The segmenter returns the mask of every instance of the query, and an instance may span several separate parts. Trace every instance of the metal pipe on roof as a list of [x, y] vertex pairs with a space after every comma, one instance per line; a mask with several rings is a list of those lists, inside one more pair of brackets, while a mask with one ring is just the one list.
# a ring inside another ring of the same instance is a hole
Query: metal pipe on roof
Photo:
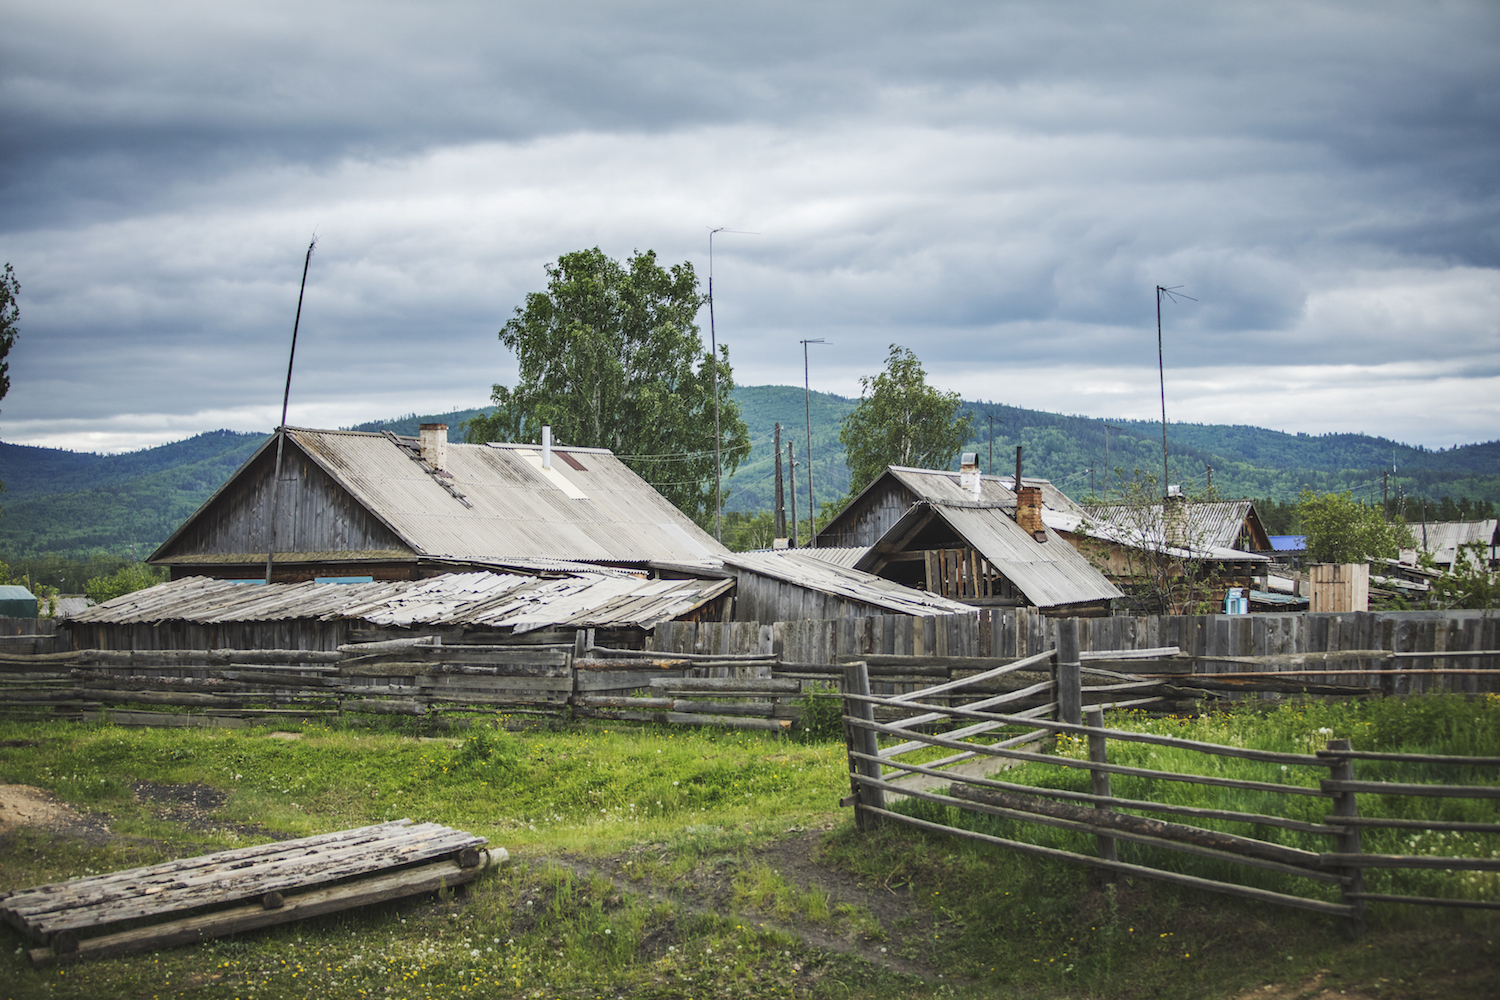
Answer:
[[551, 430], [550, 425], [543, 425], [541, 434], [542, 466], [545, 469], [552, 469], [552, 449]]

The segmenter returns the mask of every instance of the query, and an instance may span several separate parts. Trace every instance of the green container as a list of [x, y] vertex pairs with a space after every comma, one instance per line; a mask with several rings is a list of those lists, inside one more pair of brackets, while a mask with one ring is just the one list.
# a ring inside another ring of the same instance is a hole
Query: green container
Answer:
[[37, 618], [38, 600], [26, 587], [17, 585], [0, 585], [0, 617]]

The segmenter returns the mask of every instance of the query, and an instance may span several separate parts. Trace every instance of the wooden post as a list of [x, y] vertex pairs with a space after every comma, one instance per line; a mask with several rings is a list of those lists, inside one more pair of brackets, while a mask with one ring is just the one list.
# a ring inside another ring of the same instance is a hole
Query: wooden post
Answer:
[[[1107, 763], [1106, 739], [1101, 733], [1088, 735], [1089, 755], [1091, 762], [1100, 763]], [[1114, 838], [1101, 835], [1097, 837], [1097, 850], [1099, 858], [1111, 861], [1118, 861], [1116, 842]], [[1092, 792], [1096, 795], [1112, 796], [1109, 773], [1101, 771], [1091, 771]], [[1104, 729], [1103, 709], [1095, 708], [1088, 711], [1088, 726], [1098, 729]], [[1103, 803], [1096, 803], [1096, 809], [1109, 811], [1109, 806]], [[1112, 875], [1107, 874], [1107, 880], [1113, 880]]]
[[[881, 778], [881, 765], [875, 761], [857, 760], [851, 755], [855, 751], [873, 756], [878, 754], [878, 739], [873, 730], [856, 726], [845, 721], [846, 746], [850, 752], [849, 764], [857, 827], [863, 832], [879, 825], [880, 818], [866, 813], [863, 807], [885, 808], [883, 790], [864, 786], [856, 779], [857, 774], [875, 778]], [[848, 694], [868, 696], [871, 692], [866, 661], [855, 661], [844, 665], [844, 691]], [[874, 723], [873, 706], [868, 702], [845, 699], [845, 716], [869, 723]]]
[[[1341, 887], [1344, 902], [1353, 907], [1353, 913], [1347, 920], [1346, 926], [1351, 936], [1358, 937], [1364, 933], [1366, 904], [1362, 897], [1349, 898], [1350, 894], [1362, 894], [1365, 890], [1363, 867], [1351, 866], [1342, 870], [1350, 881]], [[1348, 824], [1338, 836], [1338, 853], [1357, 855], [1362, 853], [1360, 826]], [[1356, 793], [1349, 791], [1333, 793], [1332, 817], [1358, 817]], [[1353, 758], [1342, 757], [1332, 760], [1330, 777], [1337, 781], [1355, 781]], [[1327, 749], [1331, 751], [1347, 751], [1353, 749], [1348, 738], [1327, 741]]]
[[1078, 618], [1066, 618], [1057, 620], [1057, 645], [1055, 659], [1055, 678], [1057, 687], [1058, 721], [1078, 725], [1082, 724], [1082, 703], [1079, 631]]

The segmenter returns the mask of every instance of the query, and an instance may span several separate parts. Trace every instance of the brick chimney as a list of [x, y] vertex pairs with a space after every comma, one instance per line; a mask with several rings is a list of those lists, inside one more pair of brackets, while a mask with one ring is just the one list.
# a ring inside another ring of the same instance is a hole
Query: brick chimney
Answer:
[[419, 426], [419, 436], [420, 452], [423, 459], [434, 470], [445, 469], [448, 425], [443, 423], [424, 423]]
[[1190, 540], [1188, 536], [1188, 524], [1187, 499], [1182, 494], [1179, 486], [1174, 485], [1169, 488], [1168, 496], [1164, 500], [1163, 522], [1164, 538], [1167, 545], [1178, 548], [1190, 548]]
[[1031, 534], [1039, 541], [1046, 541], [1045, 527], [1041, 519], [1042, 491], [1040, 487], [1032, 486], [1021, 486], [1017, 493], [1016, 522], [1024, 530]]

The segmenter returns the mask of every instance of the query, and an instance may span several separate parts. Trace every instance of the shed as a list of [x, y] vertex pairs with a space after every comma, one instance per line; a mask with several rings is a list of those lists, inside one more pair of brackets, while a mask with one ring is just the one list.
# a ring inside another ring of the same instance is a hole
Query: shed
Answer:
[[[969, 480], [969, 473], [891, 466], [857, 496], [817, 534], [817, 547], [836, 547], [871, 546], [884, 537], [912, 506], [922, 501], [972, 503], [1002, 506], [1015, 504], [1014, 476], [981, 475], [975, 470]], [[1040, 489], [1044, 520], [1053, 511], [1081, 514], [1083, 509], [1047, 480], [1022, 476], [1022, 485]]]
[[1418, 565], [1423, 554], [1430, 556], [1433, 565], [1442, 569], [1451, 568], [1457, 560], [1460, 547], [1477, 546], [1481, 553], [1480, 558], [1485, 567], [1494, 568], [1500, 562], [1497, 558], [1497, 545], [1500, 541], [1500, 519], [1486, 519], [1475, 521], [1421, 522], [1407, 525], [1417, 546], [1400, 551], [1401, 562], [1411, 565]]
[[734, 580], [652, 580], [636, 574], [597, 572], [555, 578], [476, 572], [441, 575], [421, 580], [341, 584], [306, 582], [264, 585], [196, 577], [176, 580], [114, 599], [77, 614], [69, 623], [74, 648], [139, 649], [291, 648], [332, 649], [345, 642], [406, 635], [439, 635], [447, 642], [502, 642], [548, 632], [593, 629], [613, 643], [641, 647], [647, 634], [662, 622], [676, 620], [722, 620]]
[[0, 585], [0, 617], [23, 618], [37, 619], [38, 601], [35, 595], [26, 587], [19, 585]]
[[[232, 579], [265, 579], [267, 551], [274, 546], [273, 581], [293, 582], [321, 577], [369, 576], [377, 580], [414, 579], [455, 570], [501, 568], [565, 576], [580, 563], [641, 567], [654, 560], [688, 562], [717, 558], [728, 551], [607, 450], [516, 444], [463, 444], [447, 442], [446, 425], [423, 425], [421, 437], [287, 427], [273, 436], [150, 557], [151, 563], [170, 567], [173, 580], [193, 575]], [[284, 450], [279, 498], [271, 487], [279, 438]]]
[[1018, 523], [1016, 502], [1005, 505], [976, 502], [923, 500], [911, 507], [855, 565], [891, 580], [973, 606], [1031, 606], [1053, 615], [1083, 616], [1108, 614], [1113, 600], [1124, 595], [1077, 550], [1032, 513], [1029, 520], [1024, 510]]

